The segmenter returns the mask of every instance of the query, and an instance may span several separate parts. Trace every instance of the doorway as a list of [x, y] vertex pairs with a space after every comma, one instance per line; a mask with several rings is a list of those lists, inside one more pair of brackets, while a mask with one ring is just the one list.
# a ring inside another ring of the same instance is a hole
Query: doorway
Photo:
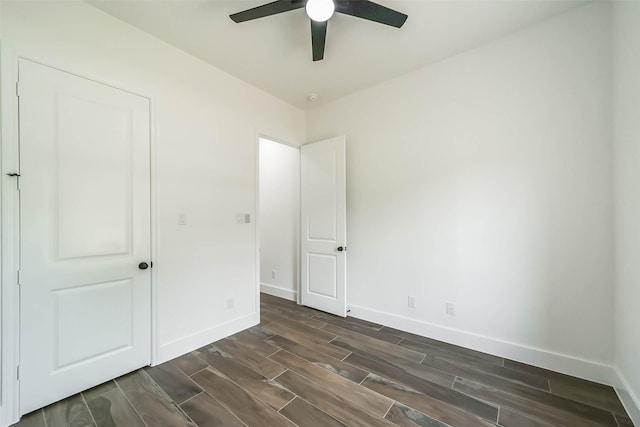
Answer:
[[346, 300], [346, 143], [344, 135], [294, 148], [265, 138], [259, 138], [259, 193], [260, 283], [262, 292], [295, 301], [304, 305], [344, 317], [347, 313]]
[[300, 149], [262, 137], [259, 140], [259, 205], [260, 229], [259, 233], [260, 245], [260, 290], [267, 294], [298, 302], [299, 276], [300, 180]]

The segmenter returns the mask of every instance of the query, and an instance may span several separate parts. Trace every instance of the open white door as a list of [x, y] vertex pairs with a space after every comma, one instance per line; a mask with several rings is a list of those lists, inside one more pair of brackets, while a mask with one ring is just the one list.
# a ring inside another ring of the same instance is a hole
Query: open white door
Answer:
[[150, 363], [150, 221], [150, 166], [149, 99], [26, 60], [19, 61], [20, 163], [20, 293], [20, 413], [26, 413]]
[[346, 316], [346, 166], [345, 137], [341, 136], [301, 146], [301, 304], [340, 316]]

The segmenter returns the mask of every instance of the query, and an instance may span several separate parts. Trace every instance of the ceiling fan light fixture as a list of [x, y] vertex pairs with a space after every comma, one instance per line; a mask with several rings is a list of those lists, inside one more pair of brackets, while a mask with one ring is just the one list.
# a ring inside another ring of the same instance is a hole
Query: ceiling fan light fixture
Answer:
[[300, 9], [305, 8], [311, 24], [312, 57], [314, 62], [322, 60], [324, 56], [328, 25], [327, 21], [333, 16], [334, 12], [340, 13], [398, 28], [402, 27], [407, 19], [407, 15], [369, 0], [276, 0], [268, 3], [229, 15], [234, 22], [239, 23]]
[[306, 6], [306, 12], [309, 18], [317, 22], [324, 22], [331, 18], [334, 13], [335, 9], [335, 5], [333, 0], [308, 0]]

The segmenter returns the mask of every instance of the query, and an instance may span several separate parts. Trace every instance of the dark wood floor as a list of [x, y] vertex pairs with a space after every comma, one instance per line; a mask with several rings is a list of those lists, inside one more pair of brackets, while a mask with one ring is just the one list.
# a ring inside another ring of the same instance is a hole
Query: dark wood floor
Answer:
[[96, 426], [100, 427], [225, 426], [293, 426], [310, 427], [333, 426], [417, 426], [440, 427], [492, 426], [517, 427], [557, 426], [597, 426], [626, 427], [633, 426], [612, 388], [422, 337], [352, 318], [338, 318], [267, 295], [262, 295], [262, 324], [158, 366], [134, 372], [25, 416], [18, 427]]

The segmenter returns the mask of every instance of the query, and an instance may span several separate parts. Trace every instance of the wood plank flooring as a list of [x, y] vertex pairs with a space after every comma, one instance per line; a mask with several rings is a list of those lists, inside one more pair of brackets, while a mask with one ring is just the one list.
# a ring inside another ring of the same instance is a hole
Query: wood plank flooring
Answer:
[[158, 366], [139, 370], [24, 416], [18, 427], [95, 427], [272, 426], [322, 427], [327, 426], [373, 427], [378, 426], [466, 427], [487, 426], [518, 427], [627, 427], [633, 425], [612, 388], [553, 372], [352, 318], [342, 319], [263, 294], [261, 304], [261, 324]]

